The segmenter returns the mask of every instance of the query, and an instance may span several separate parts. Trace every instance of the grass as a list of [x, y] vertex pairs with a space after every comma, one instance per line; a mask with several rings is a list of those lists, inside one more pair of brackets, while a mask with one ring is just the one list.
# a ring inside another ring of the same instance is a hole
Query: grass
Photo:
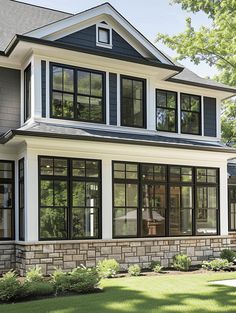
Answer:
[[172, 275], [129, 277], [103, 280], [102, 285], [104, 289], [103, 293], [56, 298], [47, 299], [15, 304], [4, 305], [0, 305], [0, 312], [3, 313], [99, 313], [200, 313], [236, 313], [236, 288], [207, 284], [211, 281], [226, 279], [236, 279], [236, 273], [207, 273], [205, 274], [194, 274]]

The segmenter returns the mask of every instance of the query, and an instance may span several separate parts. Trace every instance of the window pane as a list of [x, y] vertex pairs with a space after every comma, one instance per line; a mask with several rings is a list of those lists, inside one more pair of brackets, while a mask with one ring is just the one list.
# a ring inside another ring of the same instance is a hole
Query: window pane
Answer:
[[98, 210], [94, 208], [73, 208], [72, 213], [72, 223], [73, 229], [72, 238], [75, 239], [83, 238], [98, 237]]
[[72, 169], [73, 173], [73, 176], [84, 177], [85, 177], [85, 161], [83, 160], [73, 160], [72, 164], [73, 170]]
[[130, 207], [134, 207], [138, 206], [138, 185], [136, 184], [127, 184], [126, 187], [126, 206]]
[[89, 120], [90, 104], [90, 99], [89, 97], [79, 96], [77, 98], [78, 105], [77, 103], [77, 110], [78, 118], [84, 120]]
[[114, 186], [114, 206], [116, 207], [120, 207], [125, 206], [125, 184], [121, 184], [115, 183]]
[[149, 209], [142, 209], [142, 235], [145, 236], [165, 236], [165, 210], [163, 209], [147, 208]]
[[100, 203], [100, 199], [99, 194], [100, 196], [99, 190], [98, 183], [86, 183], [86, 206], [89, 207], [99, 207]]
[[63, 94], [63, 117], [70, 118], [74, 118], [74, 96], [69, 94]]
[[154, 179], [160, 181], [165, 181], [166, 179], [166, 167], [164, 166], [158, 165], [154, 165]]
[[88, 72], [83, 71], [79, 70], [78, 72], [77, 70], [78, 84], [78, 92], [79, 94], [90, 95], [90, 73]]
[[125, 208], [118, 208], [114, 210], [114, 225], [113, 223], [114, 229], [114, 236], [117, 237], [126, 237], [131, 236], [136, 237], [137, 235], [137, 209], [131, 208], [133, 209]]
[[68, 204], [68, 191], [67, 182], [63, 181], [54, 181], [54, 205], [57, 206], [67, 206]]
[[164, 92], [158, 91], [157, 94], [157, 107], [159, 107], [166, 108], [167, 102], [167, 97], [166, 92]]
[[181, 170], [181, 178], [182, 182], [191, 182], [192, 180], [192, 168], [182, 167]]
[[110, 30], [108, 29], [103, 28], [99, 28], [98, 31], [98, 41], [102, 43], [109, 44], [110, 42]]
[[142, 127], [143, 125], [143, 102], [140, 100], [133, 100], [133, 107], [134, 105], [133, 112], [133, 126], [135, 126]]
[[0, 162], [0, 178], [4, 178], [8, 179], [13, 178], [13, 164], [10, 162]]
[[143, 96], [143, 82], [139, 81], [133, 81], [133, 97], [134, 99], [138, 99], [142, 100]]
[[157, 111], [157, 130], [164, 131], [168, 131], [172, 132], [176, 131], [176, 112], [175, 110], [171, 110], [158, 108]]
[[176, 100], [176, 95], [177, 94], [173, 93], [168, 92], [167, 95], [167, 108], [177, 109], [176, 108], [176, 103], [177, 105]]
[[67, 235], [67, 218], [66, 209], [62, 208], [52, 209], [54, 208], [41, 208], [40, 211], [40, 238], [43, 239], [48, 239], [52, 238], [61, 239], [66, 239]]
[[103, 113], [102, 111], [103, 107], [102, 103], [102, 99], [96, 98], [90, 98], [90, 120], [93, 121], [101, 122], [103, 118]]
[[63, 80], [64, 87], [64, 91], [69, 92], [74, 92], [74, 71], [71, 69], [65, 69], [64, 67], [63, 71], [64, 81]]
[[137, 179], [138, 177], [138, 168], [137, 164], [131, 164], [127, 163], [126, 166], [126, 179]]
[[198, 168], [197, 171], [197, 182], [206, 182], [206, 169], [200, 168]]
[[85, 182], [74, 181], [73, 184], [73, 191], [72, 206], [74, 207], [78, 206], [83, 207], [85, 206]]
[[217, 188], [215, 187], [208, 187], [208, 208], [217, 208]]
[[126, 166], [125, 163], [114, 163], [114, 178], [118, 178], [123, 179], [125, 178], [125, 170]]
[[122, 79], [122, 94], [124, 98], [131, 98], [131, 99], [133, 98], [132, 85], [132, 80], [128, 79]]
[[153, 165], [145, 164], [141, 164], [142, 179], [147, 180], [154, 180], [154, 170]]
[[97, 161], [86, 161], [86, 176], [89, 177], [99, 177], [99, 162]]
[[53, 175], [53, 158], [40, 158], [40, 174], [43, 175]]
[[53, 117], [62, 117], [63, 113], [62, 104], [63, 100], [62, 102], [62, 95], [63, 95], [62, 93], [54, 92], [52, 94], [52, 113]]
[[58, 159], [54, 158], [54, 175], [57, 176], [67, 176], [67, 166], [68, 168], [67, 160], [65, 159]]
[[3, 208], [11, 208], [13, 204], [12, 184], [0, 184], [0, 209]]
[[91, 73], [91, 95], [93, 96], [102, 97], [103, 92], [102, 83], [103, 78], [102, 74]]
[[181, 95], [181, 110], [191, 110], [190, 96], [188, 95]]
[[192, 208], [193, 204], [193, 198], [192, 191], [192, 187], [188, 186], [184, 186], [181, 188], [182, 198], [182, 209]]
[[196, 96], [191, 96], [191, 111], [195, 111], [200, 112], [200, 97]]
[[63, 75], [63, 71], [61, 67], [59, 67], [53, 66], [53, 89], [62, 91], [63, 89], [63, 84], [62, 86], [63, 81], [62, 77]]
[[12, 236], [12, 212], [11, 210], [3, 209], [1, 210], [0, 211], [0, 238], [2, 239], [7, 238], [11, 238]]
[[200, 118], [198, 113], [188, 112], [183, 112], [182, 110], [181, 115], [181, 130], [183, 133], [198, 134], [200, 133]]
[[212, 209], [204, 210], [199, 209], [198, 211], [197, 209], [196, 224], [196, 233], [199, 235], [206, 235], [217, 234], [217, 210]]
[[173, 181], [180, 181], [181, 169], [178, 167], [170, 167], [170, 180]]
[[53, 181], [49, 180], [41, 180], [40, 185], [40, 205], [43, 206], [53, 206]]

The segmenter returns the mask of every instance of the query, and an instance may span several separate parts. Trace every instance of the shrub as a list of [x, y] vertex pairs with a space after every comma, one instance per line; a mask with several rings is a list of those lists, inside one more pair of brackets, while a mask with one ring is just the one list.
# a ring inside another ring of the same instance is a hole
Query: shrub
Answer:
[[151, 261], [150, 268], [151, 270], [155, 270], [154, 269], [157, 265], [161, 266], [161, 262], [159, 261]]
[[70, 278], [68, 274], [63, 272], [61, 269], [56, 269], [51, 276], [52, 282], [53, 285], [55, 290], [56, 294], [60, 293], [64, 293], [70, 290]]
[[230, 262], [234, 263], [236, 260], [236, 254], [233, 250], [227, 249], [223, 249], [220, 254], [220, 258], [222, 259], [226, 259], [229, 263]]
[[25, 297], [39, 297], [48, 296], [54, 294], [54, 288], [52, 284], [50, 282], [46, 281], [30, 281], [32, 282], [26, 281], [23, 286], [23, 291], [22, 298]]
[[100, 279], [99, 275], [96, 269], [94, 268], [87, 268], [83, 266], [81, 266], [76, 268], [70, 273], [69, 274], [70, 290], [74, 292], [80, 293], [84, 293], [92, 291], [96, 289], [99, 283]]
[[159, 264], [157, 264], [153, 269], [154, 272], [157, 273], [161, 273], [163, 269], [163, 268], [164, 267]]
[[27, 271], [26, 276], [26, 281], [29, 282], [39, 282], [43, 280], [43, 276], [41, 267], [37, 266], [34, 267]]
[[0, 280], [0, 301], [3, 302], [8, 302], [13, 301], [19, 297], [21, 293], [22, 289], [22, 287], [18, 279], [17, 280], [17, 276], [14, 271], [10, 271], [3, 275], [3, 276]]
[[97, 268], [99, 275], [103, 278], [108, 278], [115, 277], [119, 271], [120, 270], [120, 266], [118, 262], [114, 259], [104, 259], [104, 260], [99, 262], [97, 266]]
[[214, 259], [216, 260], [208, 261], [203, 261], [202, 267], [205, 269], [213, 271], [227, 270], [231, 270], [231, 266], [234, 264], [225, 259]]
[[191, 266], [191, 259], [186, 255], [182, 254], [178, 254], [173, 257], [173, 264], [172, 264], [175, 269], [182, 271], [188, 271], [190, 266]]
[[137, 264], [133, 264], [135, 265], [130, 265], [128, 269], [128, 271], [129, 275], [134, 276], [140, 276], [141, 272], [141, 269], [139, 265]]

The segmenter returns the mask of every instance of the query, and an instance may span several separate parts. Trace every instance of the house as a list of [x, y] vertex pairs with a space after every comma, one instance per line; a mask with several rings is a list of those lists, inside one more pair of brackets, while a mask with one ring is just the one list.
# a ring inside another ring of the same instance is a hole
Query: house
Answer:
[[[160, 260], [165, 267], [169, 264], [173, 256], [179, 252], [187, 253], [195, 264], [210, 257], [217, 257], [222, 249], [234, 245], [236, 225], [236, 188], [233, 184], [236, 180], [236, 170], [228, 162], [236, 157], [236, 150], [221, 143], [220, 136], [220, 111], [221, 101], [236, 94], [236, 89], [211, 80], [201, 78], [172, 60], [153, 45], [118, 12], [110, 4], [106, 3], [74, 15], [10, 0], [0, 0], [0, 163], [0, 272], [15, 268], [22, 274], [30, 267], [38, 263], [45, 273], [50, 273], [54, 267], [70, 269], [79, 265], [93, 266], [100, 260], [108, 257], [117, 259], [124, 268], [135, 262], [145, 267], [153, 260]], [[228, 200], [228, 166], [231, 192]], [[230, 200], [230, 215], [227, 208]]]

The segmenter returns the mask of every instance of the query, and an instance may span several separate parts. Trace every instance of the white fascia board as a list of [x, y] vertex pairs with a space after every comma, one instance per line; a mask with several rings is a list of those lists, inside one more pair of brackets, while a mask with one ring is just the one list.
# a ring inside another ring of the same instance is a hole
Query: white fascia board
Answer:
[[173, 65], [173, 63], [162, 53], [148, 40], [136, 29], [122, 16], [111, 6], [106, 3], [105, 4], [77, 14], [73, 16], [59, 21], [45, 26], [27, 33], [25, 35], [36, 38], [46, 38], [49, 36], [62, 31], [63, 30], [67, 30], [70, 28], [75, 29], [75, 25], [79, 25], [77, 24], [83, 23], [87, 20], [93, 19], [99, 16], [106, 15], [111, 17], [118, 23], [134, 38], [146, 49], [153, 55], [157, 58], [164, 63]]

